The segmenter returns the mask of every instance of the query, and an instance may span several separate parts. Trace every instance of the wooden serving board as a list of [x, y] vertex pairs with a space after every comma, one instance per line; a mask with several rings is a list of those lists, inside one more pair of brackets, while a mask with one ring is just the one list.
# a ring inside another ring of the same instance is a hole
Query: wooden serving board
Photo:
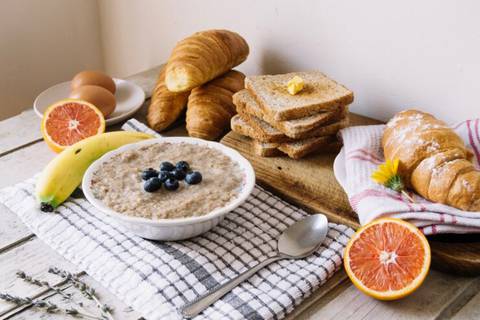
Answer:
[[[326, 214], [330, 221], [348, 225], [355, 229], [359, 227], [357, 215], [350, 206], [346, 194], [336, 180], [333, 173], [333, 164], [336, 154], [319, 154], [299, 160], [294, 160], [287, 157], [280, 157], [264, 158], [255, 155], [249, 139], [231, 131], [222, 139], [222, 143], [237, 150], [250, 161], [256, 172], [257, 182], [261, 185], [310, 212], [320, 212]], [[432, 266], [437, 269], [463, 275], [480, 275], [480, 235], [441, 235], [428, 238], [432, 251]], [[354, 114], [350, 114], [351, 125], [361, 125], [380, 124], [380, 121]]]

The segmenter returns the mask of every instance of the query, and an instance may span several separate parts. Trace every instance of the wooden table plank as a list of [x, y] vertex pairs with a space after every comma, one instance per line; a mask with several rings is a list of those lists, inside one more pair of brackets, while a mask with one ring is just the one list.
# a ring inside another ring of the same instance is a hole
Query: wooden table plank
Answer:
[[[469, 299], [467, 303], [458, 307], [457, 310], [453, 310], [454, 316], [450, 318], [453, 320], [476, 319], [480, 319], [480, 293], [478, 293], [480, 290], [480, 282], [476, 282], [473, 287], [471, 291], [477, 293], [470, 299]], [[448, 318], [452, 315], [448, 314], [445, 314], [445, 318]]]
[[2, 121], [0, 121], [0, 156], [4, 155], [17, 149], [30, 144], [34, 142], [42, 140], [42, 135], [40, 131], [40, 118], [35, 114], [33, 110], [27, 110], [16, 116]]
[[361, 319], [387, 319], [391, 320], [404, 319], [437, 319], [439, 315], [447, 312], [456, 304], [470, 297], [468, 295], [471, 284], [479, 282], [479, 278], [458, 277], [432, 270], [428, 276], [424, 284], [415, 292], [411, 295], [401, 300], [385, 302], [376, 300], [365, 295], [353, 286], [350, 286], [342, 292], [333, 300], [317, 309], [315, 307], [308, 311], [310, 315], [308, 319], [333, 319], [337, 320], [348, 319], [354, 320]]
[[12, 212], [2, 204], [0, 204], [0, 215], [1, 219], [0, 226], [0, 254], [5, 251], [9, 250], [14, 247], [28, 240], [34, 236], [31, 232], [23, 223], [16, 214]]
[[[31, 275], [50, 282], [53, 284], [62, 281], [59, 277], [51, 274], [47, 272], [49, 267], [53, 266], [76, 273], [80, 271], [73, 265], [52, 250], [39, 239], [35, 238], [21, 246], [0, 255], [0, 264], [2, 277], [0, 277], [0, 291], [23, 296], [32, 296], [43, 291], [43, 289], [27, 283], [22, 280], [17, 278], [15, 274], [18, 270], [22, 270]], [[81, 279], [93, 286], [97, 292], [102, 302], [110, 304], [115, 308], [117, 319], [136, 319], [140, 317], [138, 313], [131, 310], [124, 304], [94, 280], [87, 276], [83, 276]], [[0, 301], [0, 314], [12, 308], [12, 304]], [[87, 299], [79, 297], [83, 303], [88, 303]], [[36, 315], [41, 313], [33, 311]]]
[[57, 155], [51, 151], [45, 143], [41, 142], [30, 145], [15, 152], [6, 155], [0, 158], [0, 175], [3, 179], [0, 179], [0, 188], [2, 188], [25, 180], [40, 172], [50, 160], [51, 160]]

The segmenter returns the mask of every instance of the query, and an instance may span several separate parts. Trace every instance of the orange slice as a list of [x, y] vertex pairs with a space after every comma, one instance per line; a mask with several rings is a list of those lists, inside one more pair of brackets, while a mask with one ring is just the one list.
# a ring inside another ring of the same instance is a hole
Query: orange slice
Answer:
[[429, 270], [431, 258], [430, 247], [427, 240], [420, 230], [413, 225], [400, 219], [388, 218], [381, 218], [364, 226], [356, 232], [347, 245], [344, 255], [344, 264], [346, 272], [355, 286], [365, 294], [381, 300], [394, 300], [407, 296], [418, 288], [424, 280]]
[[54, 151], [58, 153], [62, 151], [67, 147], [79, 141], [91, 136], [105, 132], [105, 120], [100, 110], [92, 104], [82, 100], [69, 99], [59, 101], [48, 107], [44, 114], [41, 125], [41, 129], [43, 137], [48, 146]]

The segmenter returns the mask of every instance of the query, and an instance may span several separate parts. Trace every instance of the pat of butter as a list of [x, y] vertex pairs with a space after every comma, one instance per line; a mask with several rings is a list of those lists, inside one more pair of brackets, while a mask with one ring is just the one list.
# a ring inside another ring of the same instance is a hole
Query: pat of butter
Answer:
[[298, 76], [294, 76], [291, 80], [288, 81], [287, 86], [287, 91], [290, 93], [288, 94], [294, 95], [301, 91], [304, 87], [304, 82], [302, 78]]

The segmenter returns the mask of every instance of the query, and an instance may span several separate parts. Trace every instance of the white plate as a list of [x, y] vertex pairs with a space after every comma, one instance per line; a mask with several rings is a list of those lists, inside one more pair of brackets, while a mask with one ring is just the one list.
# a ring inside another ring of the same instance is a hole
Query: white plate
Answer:
[[[190, 238], [206, 232], [223, 220], [224, 216], [242, 204], [248, 197], [251, 193], [255, 185], [255, 173], [249, 161], [247, 160], [235, 150], [216, 142], [207, 141], [195, 138], [183, 137], [161, 137], [163, 138], [149, 139], [136, 143], [123, 146], [113, 151], [107, 153], [90, 165], [83, 177], [82, 186], [83, 192], [87, 200], [95, 207], [104, 213], [117, 220], [134, 233], [146, 239], [171, 241]], [[93, 175], [103, 163], [117, 154], [128, 150], [137, 149], [143, 146], [159, 143], [186, 143], [193, 144], [218, 150], [238, 164], [243, 172], [243, 182], [240, 192], [236, 198], [223, 207], [217, 208], [205, 215], [184, 218], [168, 219], [158, 219], [154, 220], [145, 218], [128, 216], [115, 211], [107, 206], [101, 201], [94, 197], [91, 188], [91, 182]]]
[[[127, 119], [135, 113], [142, 105], [145, 100], [145, 93], [139, 86], [129, 81], [113, 78], [116, 85], [116, 91], [115, 95], [116, 101], [116, 107], [114, 111], [106, 120], [106, 125], [112, 125]], [[33, 107], [36, 113], [39, 117], [43, 117], [46, 108], [57, 101], [68, 98], [71, 92], [70, 81], [68, 81], [53, 86], [47, 89], [37, 96], [34, 102]]]

